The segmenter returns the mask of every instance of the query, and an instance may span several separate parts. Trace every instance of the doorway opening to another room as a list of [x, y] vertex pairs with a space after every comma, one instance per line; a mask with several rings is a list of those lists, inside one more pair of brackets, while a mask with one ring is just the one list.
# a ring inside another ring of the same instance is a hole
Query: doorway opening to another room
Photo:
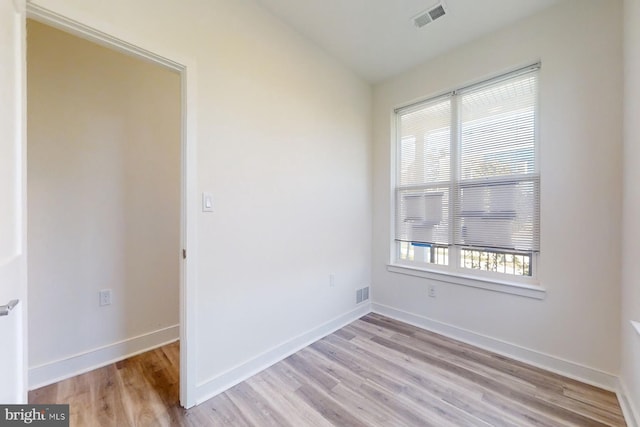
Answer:
[[27, 145], [29, 313], [29, 389], [37, 388], [175, 341], [163, 348], [172, 363], [179, 363], [180, 381], [176, 378], [172, 394], [185, 406], [189, 406], [186, 358], [186, 326], [187, 228], [187, 181], [195, 174], [187, 172], [186, 67], [65, 19], [30, 7], [27, 28], [28, 141]]

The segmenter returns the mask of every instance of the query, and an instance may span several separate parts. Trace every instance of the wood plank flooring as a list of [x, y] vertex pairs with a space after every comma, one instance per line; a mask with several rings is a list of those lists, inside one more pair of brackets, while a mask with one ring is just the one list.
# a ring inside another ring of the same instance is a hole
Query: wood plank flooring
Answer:
[[196, 407], [186, 410], [179, 406], [179, 343], [174, 343], [112, 365], [30, 392], [30, 403], [70, 403], [71, 426], [427, 426], [625, 426], [624, 420], [615, 394], [507, 358], [376, 314], [369, 314], [242, 383]]

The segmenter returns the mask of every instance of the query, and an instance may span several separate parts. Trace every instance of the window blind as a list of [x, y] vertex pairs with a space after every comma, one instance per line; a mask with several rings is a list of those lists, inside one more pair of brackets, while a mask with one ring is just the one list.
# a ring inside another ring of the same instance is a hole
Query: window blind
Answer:
[[450, 244], [449, 212], [451, 185], [451, 127], [452, 101], [450, 95], [427, 102], [404, 111], [398, 117], [399, 146], [398, 155], [398, 185], [396, 193], [397, 216], [396, 231], [397, 240], [410, 242]]
[[397, 110], [396, 240], [415, 243], [454, 245], [492, 249], [533, 252], [539, 250], [539, 178], [536, 162], [536, 127], [538, 75], [536, 65], [498, 78], [459, 90], [450, 94]]
[[537, 72], [528, 72], [459, 92], [457, 100], [459, 115], [459, 176], [457, 183], [454, 214], [455, 232], [455, 244], [477, 247], [529, 251], [539, 251], [539, 180], [536, 168], [536, 130]]

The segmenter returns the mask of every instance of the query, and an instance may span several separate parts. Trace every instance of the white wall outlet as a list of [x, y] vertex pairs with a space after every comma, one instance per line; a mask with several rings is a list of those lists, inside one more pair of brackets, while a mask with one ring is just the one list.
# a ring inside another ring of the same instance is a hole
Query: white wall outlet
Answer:
[[436, 289], [435, 285], [429, 285], [429, 297], [435, 298], [436, 296]]
[[334, 274], [330, 274], [329, 277], [329, 286], [331, 287], [335, 287], [335, 276]]
[[100, 306], [104, 306], [111, 305], [112, 301], [112, 290], [110, 289], [104, 289], [99, 291], [99, 304]]

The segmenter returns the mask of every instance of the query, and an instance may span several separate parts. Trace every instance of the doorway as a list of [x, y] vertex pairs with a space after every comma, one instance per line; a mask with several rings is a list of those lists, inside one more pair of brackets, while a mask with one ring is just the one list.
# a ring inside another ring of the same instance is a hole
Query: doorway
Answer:
[[185, 240], [182, 99], [182, 79], [179, 71], [112, 50], [35, 21], [28, 22], [28, 183], [29, 311], [30, 389], [115, 361], [181, 337], [183, 264], [180, 258]]

